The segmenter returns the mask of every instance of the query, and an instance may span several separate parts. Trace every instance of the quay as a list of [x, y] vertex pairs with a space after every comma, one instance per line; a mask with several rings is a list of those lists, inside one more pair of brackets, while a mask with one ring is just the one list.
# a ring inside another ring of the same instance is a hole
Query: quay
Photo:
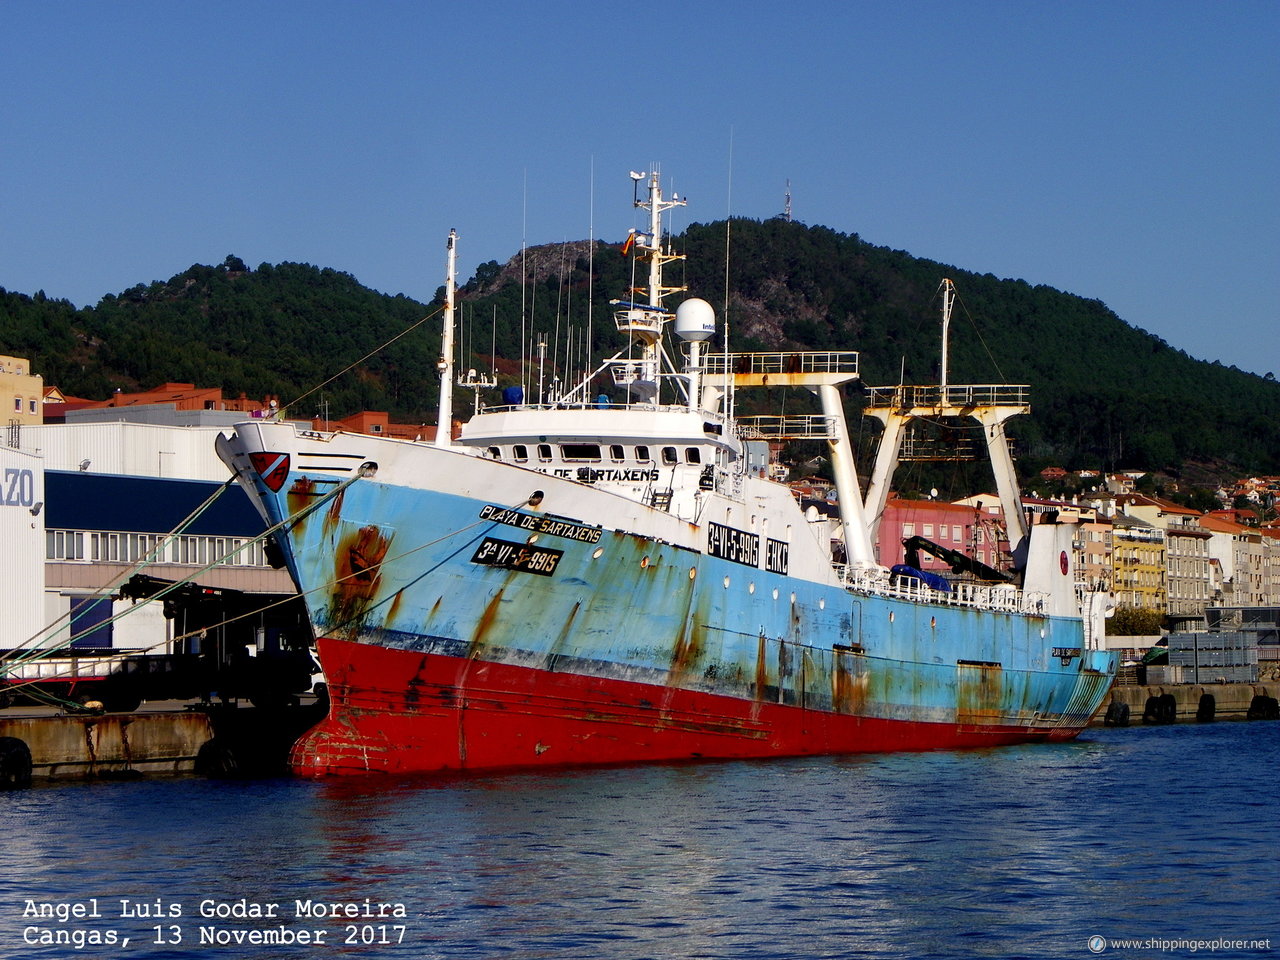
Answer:
[[0, 709], [0, 789], [26, 786], [35, 781], [78, 779], [122, 780], [152, 775], [195, 774], [226, 778], [286, 775], [288, 751], [296, 739], [322, 716], [328, 704], [316, 701], [295, 706], [267, 708], [221, 704], [149, 703], [136, 712], [72, 713], [37, 707]]
[[1166, 724], [1178, 722], [1207, 722], [1217, 720], [1255, 720], [1280, 719], [1276, 696], [1280, 691], [1280, 683], [1206, 683], [1205, 684], [1113, 685], [1107, 700], [1093, 719], [1092, 725], [1121, 726], [1136, 724]]

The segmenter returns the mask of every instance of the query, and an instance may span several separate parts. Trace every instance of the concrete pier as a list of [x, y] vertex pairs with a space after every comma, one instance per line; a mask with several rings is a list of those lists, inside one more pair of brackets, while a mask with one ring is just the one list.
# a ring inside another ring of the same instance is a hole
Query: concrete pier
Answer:
[[120, 777], [152, 773], [192, 773], [201, 746], [215, 735], [209, 717], [206, 713], [182, 711], [85, 715], [0, 717], [0, 737], [14, 738], [25, 743], [31, 754], [31, 773], [34, 778], [100, 777]]
[[305, 705], [270, 709], [217, 704], [189, 710], [179, 703], [166, 707], [151, 705], [132, 713], [70, 714], [43, 708], [15, 708], [0, 710], [0, 788], [23, 786], [34, 780], [80, 778], [125, 779], [148, 775], [202, 774], [219, 778], [286, 775], [289, 750], [298, 737], [323, 716], [328, 702], [313, 702]]
[[[1115, 685], [1092, 723], [1102, 725], [1111, 703], [1123, 703], [1129, 707], [1129, 725], [1141, 725], [1151, 698], [1172, 697], [1172, 711], [1167, 710], [1160, 722], [1196, 722], [1200, 720], [1250, 720], [1250, 709], [1256, 706], [1258, 697], [1275, 698], [1280, 692], [1280, 683], [1223, 683], [1210, 684]], [[1211, 718], [1202, 714], [1206, 695], [1212, 697], [1213, 710]]]

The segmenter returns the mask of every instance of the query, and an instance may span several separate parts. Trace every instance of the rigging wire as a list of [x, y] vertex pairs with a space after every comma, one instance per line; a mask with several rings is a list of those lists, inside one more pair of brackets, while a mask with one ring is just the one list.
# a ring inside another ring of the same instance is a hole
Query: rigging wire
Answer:
[[[171, 531], [157, 539], [156, 544], [130, 569], [126, 570], [84, 598], [85, 601], [101, 602], [113, 590], [129, 578], [150, 566], [176, 538], [201, 516], [238, 479], [238, 475], [233, 475]], [[22, 648], [34, 642], [42, 643], [56, 635], [56, 630], [63, 621], [71, 618], [73, 610], [68, 611], [27, 638], [17, 650], [8, 652], [0, 663], [21, 663], [37, 658], [39, 653], [61, 649], [40, 647], [25, 652]], [[100, 627], [102, 623], [96, 623], [93, 629]], [[76, 609], [84, 609], [83, 603]]]
[[[488, 524], [489, 530], [499, 525], [488, 518], [482, 518], [434, 539], [340, 577], [325, 581], [306, 591], [302, 591], [215, 623], [182, 633], [148, 646], [131, 650], [130, 654], [139, 654], [210, 632], [290, 603], [298, 598], [339, 586], [351, 579], [368, 576], [371, 572], [462, 534], [482, 524]], [[282, 527], [302, 520], [339, 492], [336, 488], [330, 493], [260, 534], [254, 540], [265, 538]], [[390, 602], [405, 589], [424, 578], [436, 568], [436, 564], [409, 580], [385, 599], [370, 607], [363, 608], [359, 617], [354, 617], [333, 626], [340, 628], [358, 620], [371, 610]], [[29, 697], [39, 690], [31, 685], [50, 680], [75, 679], [73, 675], [54, 674], [36, 679], [26, 680], [3, 687], [3, 692], [11, 693], [33, 687], [25, 692]], [[205, 567], [188, 578], [169, 585], [146, 599], [144, 603], [161, 599], [209, 568]], [[529, 504], [527, 499], [509, 506], [508, 510], [516, 510]], [[44, 690], [38, 693], [49, 698], [50, 703], [60, 699]], [[457, 548], [462, 550], [476, 541], [474, 537]], [[239, 551], [233, 551], [210, 565], [221, 562]], [[357, 476], [340, 485], [344, 488], [361, 477]], [[64, 704], [78, 706], [74, 701], [60, 700]]]
[[439, 307], [430, 313], [414, 323], [359, 359], [350, 364], [334, 375], [283, 406], [281, 410], [294, 406], [312, 394], [322, 389], [345, 374], [428, 321], [442, 313], [443, 307]]
[[[228, 551], [189, 575], [152, 595], [149, 600], [161, 599], [222, 563], [250, 548], [255, 543], [310, 516], [322, 505], [343, 491], [363, 475], [357, 473], [300, 510], [276, 523], [245, 543]], [[135, 604], [110, 617], [95, 623], [92, 627], [70, 636], [62, 643], [56, 646], [39, 648], [28, 652], [24, 655], [5, 661], [11, 665], [21, 665], [69, 648], [78, 639], [102, 627], [116, 622], [137, 609]]]
[[985, 353], [995, 369], [1002, 383], [1010, 383], [991, 351], [981, 332], [969, 311], [967, 305], [960, 296], [957, 289], [955, 295], [956, 299], [960, 304], [965, 315], [983, 347]]

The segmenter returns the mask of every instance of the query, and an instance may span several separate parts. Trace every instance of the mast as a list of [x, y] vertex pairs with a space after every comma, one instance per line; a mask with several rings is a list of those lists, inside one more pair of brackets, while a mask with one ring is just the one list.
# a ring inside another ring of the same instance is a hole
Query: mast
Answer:
[[636, 245], [646, 252], [649, 269], [647, 289], [647, 306], [656, 312], [654, 328], [640, 338], [643, 346], [642, 365], [645, 378], [657, 384], [660, 371], [660, 350], [661, 326], [664, 319], [662, 301], [668, 294], [684, 290], [682, 286], [664, 286], [662, 277], [664, 264], [681, 259], [681, 255], [672, 253], [669, 243], [664, 244], [662, 228], [662, 215], [672, 208], [685, 205], [687, 201], [673, 194], [670, 200], [663, 198], [659, 173], [656, 169], [648, 174], [647, 199], [635, 199], [635, 206], [649, 211], [649, 233], [636, 236]]
[[438, 363], [440, 382], [439, 409], [435, 445], [441, 447], [452, 446], [452, 408], [454, 333], [454, 313], [456, 278], [456, 230], [450, 229], [447, 241], [447, 259], [445, 293], [446, 297], [443, 321], [441, 357]]
[[944, 278], [941, 283], [942, 293], [942, 335], [941, 358], [941, 375], [940, 384], [944, 396], [948, 385], [948, 363], [949, 327], [954, 297], [954, 284], [950, 279]]

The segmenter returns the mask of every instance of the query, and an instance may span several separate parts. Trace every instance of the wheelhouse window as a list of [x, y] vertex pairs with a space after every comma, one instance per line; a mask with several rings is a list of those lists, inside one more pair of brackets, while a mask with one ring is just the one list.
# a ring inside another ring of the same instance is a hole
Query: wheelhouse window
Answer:
[[635, 454], [637, 462], [647, 462], [651, 461], [651, 457], [649, 447], [646, 445], [639, 445], [635, 447]]
[[667, 465], [676, 465], [679, 461], [678, 452], [675, 447], [662, 447], [662, 462]]
[[625, 460], [625, 450], [623, 446], [618, 444], [610, 445], [610, 459], [616, 462], [620, 462]]
[[539, 444], [537, 447], [537, 452], [539, 460], [544, 462], [548, 462], [552, 460], [552, 447], [548, 444]]
[[697, 464], [701, 463], [700, 449], [694, 447], [686, 448], [685, 455], [686, 462], [692, 464]]
[[561, 444], [560, 448], [563, 459], [567, 462], [598, 462], [601, 458], [600, 444]]
[[526, 445], [520, 444], [515, 444], [512, 449], [513, 460], [524, 462], [528, 460], [528, 450]]
[[501, 450], [498, 446], [492, 446], [488, 448], [488, 453], [491, 458], [497, 460], [502, 459]]

